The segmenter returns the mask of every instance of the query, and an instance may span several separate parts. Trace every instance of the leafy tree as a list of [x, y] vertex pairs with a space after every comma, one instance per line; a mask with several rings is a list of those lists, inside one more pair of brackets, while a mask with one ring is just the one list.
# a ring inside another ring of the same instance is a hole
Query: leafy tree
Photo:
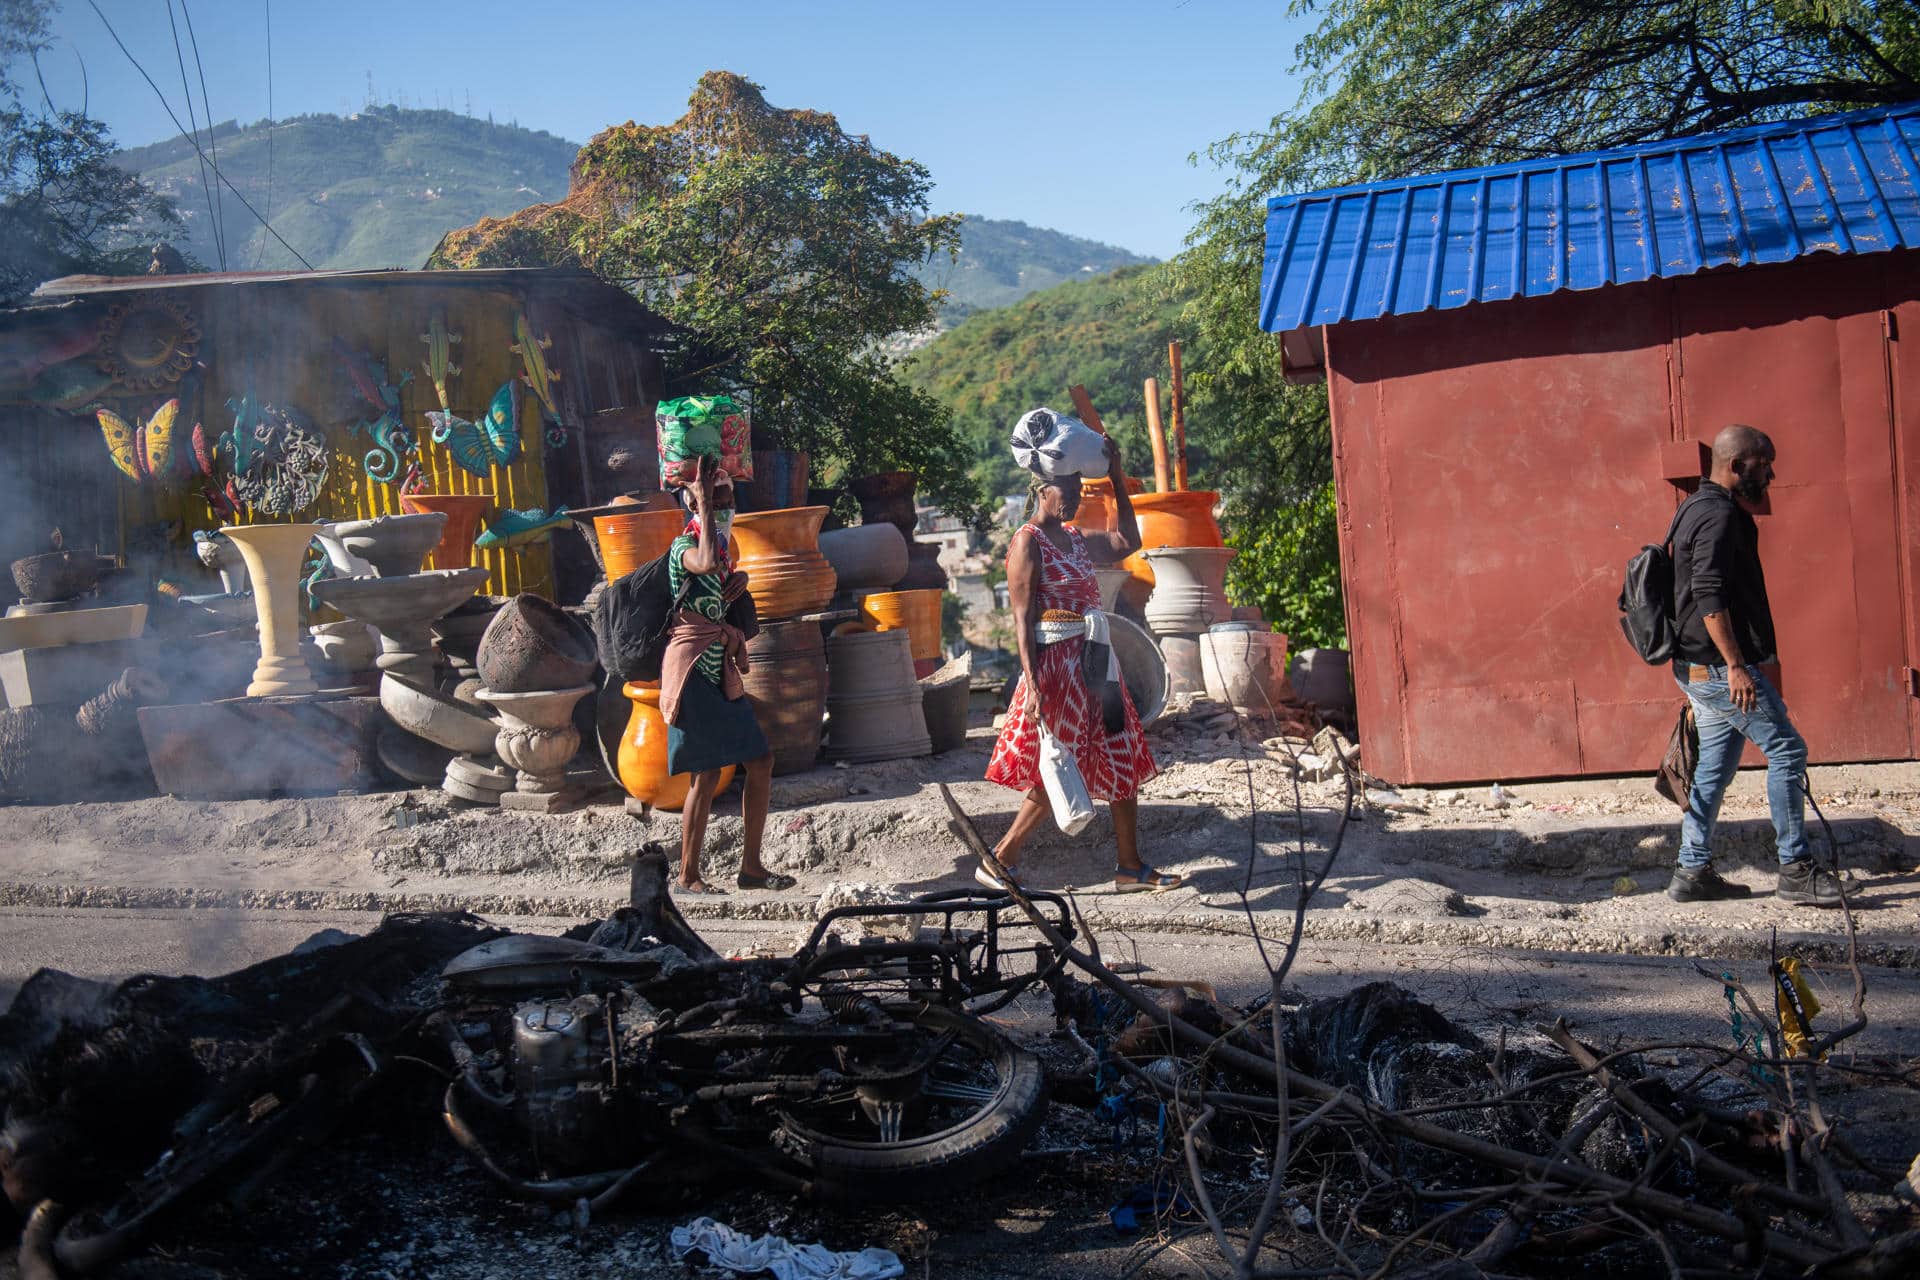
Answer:
[[1337, 640], [1344, 631], [1337, 582], [1328, 426], [1323, 388], [1286, 384], [1276, 338], [1256, 328], [1267, 198], [1287, 192], [1621, 145], [1920, 96], [1920, 9], [1910, 0], [1418, 0], [1295, 0], [1292, 12], [1320, 14], [1319, 26], [1298, 48], [1295, 69], [1306, 86], [1301, 102], [1262, 132], [1227, 138], [1207, 154], [1232, 172], [1224, 193], [1201, 206], [1186, 252], [1160, 273], [1166, 295], [1186, 299], [1183, 318], [1206, 346], [1208, 359], [1193, 362], [1189, 380], [1196, 416], [1218, 424], [1215, 446], [1246, 472], [1228, 491], [1229, 540], [1241, 548], [1230, 582], [1300, 643]]
[[79, 112], [29, 109], [22, 103], [21, 86], [4, 69], [32, 57], [46, 47], [53, 7], [49, 0], [0, 0], [0, 303], [13, 301], [47, 278], [69, 273], [128, 274], [145, 269], [153, 242], [181, 232], [182, 223], [170, 200], [114, 164], [116, 150], [104, 124]]
[[948, 414], [935, 400], [902, 384], [879, 343], [890, 335], [931, 326], [938, 298], [911, 271], [958, 242], [958, 217], [929, 215], [926, 169], [843, 131], [832, 114], [770, 106], [755, 83], [718, 70], [702, 76], [681, 119], [667, 126], [620, 125], [600, 133], [579, 153], [567, 199], [448, 234], [428, 266], [577, 264], [629, 284], [641, 299], [724, 354], [698, 373], [704, 388], [742, 390], [750, 396], [757, 430], [855, 474], [896, 468], [917, 471], [926, 495], [955, 515], [975, 517], [980, 501]]

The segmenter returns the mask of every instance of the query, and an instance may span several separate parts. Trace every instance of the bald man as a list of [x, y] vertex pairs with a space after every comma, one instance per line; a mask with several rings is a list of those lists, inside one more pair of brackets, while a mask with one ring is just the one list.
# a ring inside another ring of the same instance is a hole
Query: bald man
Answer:
[[1804, 828], [1805, 742], [1793, 726], [1768, 669], [1778, 664], [1774, 628], [1759, 553], [1755, 511], [1763, 509], [1774, 476], [1775, 450], [1768, 436], [1752, 427], [1736, 424], [1724, 428], [1714, 440], [1712, 472], [1678, 514], [1673, 540], [1675, 612], [1678, 636], [1673, 672], [1692, 706], [1699, 734], [1699, 757], [1683, 821], [1678, 864], [1667, 893], [1679, 902], [1745, 898], [1751, 890], [1719, 875], [1711, 865], [1712, 836], [1725, 790], [1736, 773], [1744, 745], [1750, 741], [1767, 758], [1767, 790], [1776, 836], [1779, 870], [1775, 897], [1785, 902], [1837, 907], [1841, 897], [1834, 875], [1811, 857]]

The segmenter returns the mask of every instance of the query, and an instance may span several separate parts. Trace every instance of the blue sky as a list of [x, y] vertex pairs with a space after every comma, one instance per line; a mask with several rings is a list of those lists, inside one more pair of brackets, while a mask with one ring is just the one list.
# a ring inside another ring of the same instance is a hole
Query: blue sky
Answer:
[[[367, 101], [369, 75], [377, 100], [487, 114], [580, 142], [611, 122], [666, 123], [679, 116], [700, 72], [723, 67], [761, 83], [773, 104], [833, 111], [846, 129], [929, 167], [936, 208], [1023, 220], [1161, 257], [1177, 251], [1192, 219], [1185, 207], [1222, 190], [1223, 175], [1188, 157], [1229, 134], [1262, 127], [1299, 95], [1288, 71], [1306, 23], [1287, 17], [1285, 0], [1107, 0], [1103, 3], [1004, 3], [999, 0], [786, 3], [713, 0], [677, 4], [476, 0], [187, 0], [215, 119], [268, 117], [267, 24], [271, 13], [273, 115], [355, 110]], [[63, 109], [86, 103], [124, 146], [156, 141], [174, 132], [157, 98], [116, 46], [86, 0], [62, 0], [54, 49], [41, 59], [48, 90]], [[95, 0], [184, 122], [187, 117], [166, 0]], [[201, 92], [179, 0], [173, 1], [197, 109]]]

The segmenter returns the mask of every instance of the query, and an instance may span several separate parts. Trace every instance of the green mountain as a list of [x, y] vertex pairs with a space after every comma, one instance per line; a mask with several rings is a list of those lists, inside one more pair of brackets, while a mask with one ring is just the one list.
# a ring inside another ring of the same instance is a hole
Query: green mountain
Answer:
[[[1163, 419], [1171, 407], [1166, 345], [1183, 334], [1178, 319], [1183, 300], [1164, 294], [1151, 267], [1130, 266], [1089, 279], [1069, 282], [1027, 296], [1013, 305], [974, 314], [919, 349], [904, 365], [904, 378], [953, 410], [964, 438], [973, 446], [976, 473], [990, 495], [1023, 491], [1027, 478], [1013, 463], [1005, 442], [1013, 424], [1026, 410], [1043, 405], [1073, 413], [1068, 387], [1083, 383], [1109, 432], [1121, 446], [1130, 474], [1151, 478], [1153, 467], [1145, 421], [1144, 379], [1160, 378]], [[1189, 434], [1189, 470], [1196, 488], [1209, 469], [1205, 442]], [[1183, 350], [1183, 363], [1193, 367], [1198, 353], [1190, 344]]]
[[[418, 267], [447, 230], [565, 196], [576, 144], [547, 134], [449, 112], [379, 106], [347, 117], [323, 114], [244, 126], [229, 122], [216, 127], [212, 143], [222, 174], [314, 268]], [[220, 259], [200, 161], [188, 139], [180, 138], [122, 152], [120, 163], [174, 198], [190, 230], [186, 249], [207, 267], [217, 269]], [[296, 269], [300, 264], [233, 195], [216, 182], [226, 235], [227, 269]]]
[[[445, 111], [378, 106], [350, 116], [308, 115], [267, 125], [223, 123], [215, 129], [211, 148], [224, 175], [300, 254], [318, 268], [418, 267], [446, 231], [565, 196], [577, 144], [550, 135]], [[1017, 222], [971, 217], [964, 223], [962, 248], [954, 261], [943, 256], [919, 271], [926, 284], [951, 291], [942, 318], [949, 326], [975, 311], [1006, 305], [1040, 289], [1152, 260], [1108, 245]], [[122, 152], [121, 163], [174, 198], [190, 229], [186, 250], [211, 269], [220, 262], [200, 159], [185, 137]], [[286, 269], [299, 264], [224, 187], [215, 184], [226, 231], [228, 269]]]

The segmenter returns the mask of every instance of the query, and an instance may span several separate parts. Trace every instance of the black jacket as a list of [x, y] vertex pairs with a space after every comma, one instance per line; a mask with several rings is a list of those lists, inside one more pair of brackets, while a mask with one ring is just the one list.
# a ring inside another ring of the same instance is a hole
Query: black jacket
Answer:
[[1736, 640], [1748, 665], [1777, 661], [1775, 634], [1759, 553], [1757, 523], [1724, 486], [1703, 480], [1698, 492], [1687, 500], [1677, 522], [1673, 540], [1675, 615], [1678, 633], [1677, 656], [1691, 663], [1718, 665], [1725, 661], [1706, 629], [1703, 619], [1707, 613], [1729, 611]]

